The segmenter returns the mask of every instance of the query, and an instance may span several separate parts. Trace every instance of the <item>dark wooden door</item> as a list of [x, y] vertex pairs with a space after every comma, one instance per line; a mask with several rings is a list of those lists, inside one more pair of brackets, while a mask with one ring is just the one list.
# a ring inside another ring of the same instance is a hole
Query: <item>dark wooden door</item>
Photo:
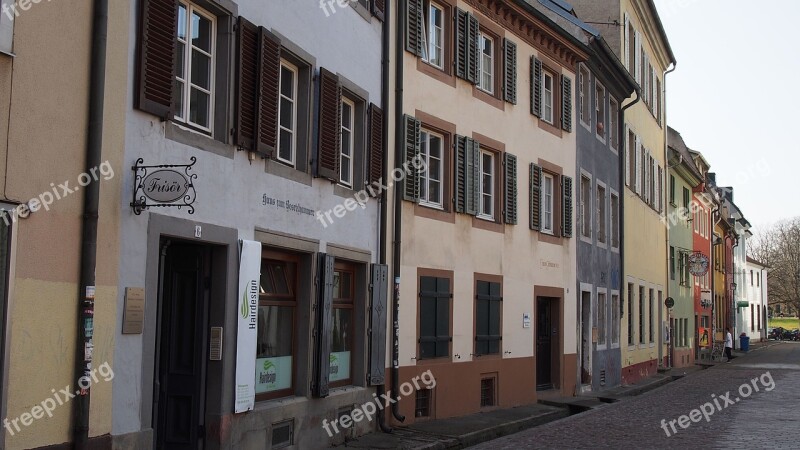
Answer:
[[161, 288], [157, 376], [156, 380], [154, 410], [156, 414], [156, 443], [158, 449], [199, 449], [203, 438], [204, 396], [205, 341], [209, 261], [208, 250], [202, 246], [174, 243], [167, 247], [162, 266], [162, 284]]
[[541, 298], [537, 298], [537, 305], [536, 312], [537, 316], [536, 341], [536, 380], [537, 390], [548, 389], [552, 388], [552, 331], [553, 321], [551, 303], [549, 299]]

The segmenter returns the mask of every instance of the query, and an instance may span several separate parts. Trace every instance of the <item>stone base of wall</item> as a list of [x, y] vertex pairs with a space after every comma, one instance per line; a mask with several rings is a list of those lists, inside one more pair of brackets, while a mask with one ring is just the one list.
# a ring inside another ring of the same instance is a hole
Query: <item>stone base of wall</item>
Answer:
[[621, 376], [623, 385], [636, 383], [657, 373], [658, 363], [658, 359], [654, 359], [622, 368]]

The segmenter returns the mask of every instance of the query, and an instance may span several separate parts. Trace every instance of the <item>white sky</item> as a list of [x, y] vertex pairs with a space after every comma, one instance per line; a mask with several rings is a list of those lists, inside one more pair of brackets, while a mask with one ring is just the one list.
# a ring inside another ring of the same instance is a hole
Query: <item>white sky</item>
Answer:
[[716, 173], [719, 186], [734, 186], [734, 200], [758, 233], [759, 228], [785, 218], [800, 216], [800, 197], [798, 188], [800, 161], [800, 89], [797, 84], [800, 73], [800, 50], [796, 33], [800, 24], [800, 0], [655, 0], [677, 62], [677, 69], [666, 78], [668, 124], [680, 133], [689, 147], [702, 153]]

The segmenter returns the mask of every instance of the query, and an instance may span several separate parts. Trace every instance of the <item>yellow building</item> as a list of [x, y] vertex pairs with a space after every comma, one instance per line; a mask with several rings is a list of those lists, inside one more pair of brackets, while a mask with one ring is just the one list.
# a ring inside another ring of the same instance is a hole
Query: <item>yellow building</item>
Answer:
[[580, 19], [595, 24], [640, 85], [638, 98], [628, 100], [621, 108], [631, 107], [625, 111], [625, 195], [623, 201], [623, 272], [622, 363], [622, 383], [630, 383], [654, 373], [666, 363], [667, 356], [664, 330], [667, 312], [664, 302], [667, 296], [667, 227], [670, 222], [665, 214], [666, 122], [664, 103], [665, 77], [676, 63], [653, 0], [616, 0], [598, 2], [594, 0], [578, 0], [573, 3]]
[[[88, 143], [92, 22], [92, 2], [4, 2], [0, 20], [0, 193], [0, 259], [3, 301], [2, 334], [2, 393], [0, 403], [3, 419], [1, 448], [10, 449], [34, 448], [73, 442], [74, 408], [82, 396], [76, 375], [76, 354], [93, 357], [88, 434], [91, 444], [110, 446], [113, 348], [116, 323], [120, 194], [123, 170], [121, 162], [127, 61], [108, 59], [102, 129], [102, 164], [91, 167], [86, 165]], [[79, 294], [84, 193], [92, 186], [100, 187], [95, 288]], [[125, 23], [111, 23], [108, 44], [109, 54], [124, 56], [128, 32]], [[93, 321], [79, 320], [79, 301], [94, 296]], [[91, 330], [93, 337], [87, 347], [77, 330]], [[113, 1], [112, 11], [127, 10], [127, 4]]]

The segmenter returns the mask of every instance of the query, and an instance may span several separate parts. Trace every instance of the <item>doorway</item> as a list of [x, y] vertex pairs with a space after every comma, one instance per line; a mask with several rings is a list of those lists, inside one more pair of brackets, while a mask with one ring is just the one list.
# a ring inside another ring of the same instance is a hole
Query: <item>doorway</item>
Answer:
[[581, 346], [581, 385], [591, 385], [592, 371], [592, 363], [591, 359], [592, 353], [592, 335], [591, 292], [582, 291], [581, 296], [581, 334], [580, 338]]
[[164, 241], [161, 246], [159, 301], [159, 315], [156, 342], [156, 362], [154, 382], [153, 422], [156, 449], [194, 449], [203, 448], [205, 409], [206, 348], [211, 265], [210, 247], [176, 241]]
[[552, 360], [559, 357], [558, 348], [559, 343], [558, 328], [558, 318], [555, 306], [557, 303], [552, 298], [542, 297], [537, 297], [536, 302], [536, 311], [537, 323], [536, 332], [536, 390], [543, 390], [552, 389], [554, 386], [554, 368], [558, 366]]

